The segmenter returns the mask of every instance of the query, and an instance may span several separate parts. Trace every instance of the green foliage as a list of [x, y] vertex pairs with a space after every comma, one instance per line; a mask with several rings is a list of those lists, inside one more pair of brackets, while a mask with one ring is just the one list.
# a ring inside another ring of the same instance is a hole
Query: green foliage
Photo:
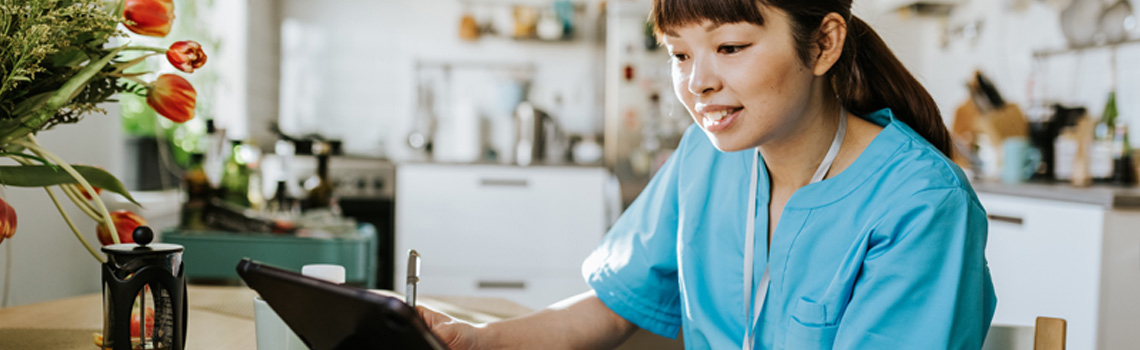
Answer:
[[[58, 90], [84, 67], [84, 63], [102, 57], [112, 51], [103, 47], [112, 37], [119, 36], [116, 25], [121, 21], [119, 15], [108, 10], [108, 4], [101, 0], [0, 0], [0, 120], [10, 120], [41, 111], [48, 95]], [[100, 76], [89, 82], [65, 105], [57, 110], [45, 126], [78, 121], [83, 114], [99, 110], [95, 104], [106, 100], [117, 91], [116, 79]]]
[[[0, 184], [19, 187], [44, 187], [68, 184], [78, 184], [77, 180], [60, 167], [53, 165], [31, 165], [27, 166], [0, 166]], [[72, 167], [92, 185], [121, 195], [133, 203], [138, 204], [119, 180], [104, 170], [94, 167], [88, 166], [72, 165]]]

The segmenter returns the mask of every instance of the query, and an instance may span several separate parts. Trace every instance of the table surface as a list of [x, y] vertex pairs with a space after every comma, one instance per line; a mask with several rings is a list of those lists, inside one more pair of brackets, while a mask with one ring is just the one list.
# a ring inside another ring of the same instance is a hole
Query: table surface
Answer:
[[[13, 350], [31, 349], [86, 350], [96, 349], [92, 339], [92, 333], [101, 333], [103, 324], [102, 295], [97, 293], [46, 302], [0, 309], [0, 349]], [[252, 299], [257, 293], [245, 287], [190, 286], [188, 290], [189, 310], [186, 349], [256, 349], [255, 325]], [[506, 300], [486, 298], [422, 297], [420, 303], [473, 322], [486, 322], [520, 315], [532, 311], [527, 308]], [[382, 294], [397, 296], [390, 292], [376, 291]]]

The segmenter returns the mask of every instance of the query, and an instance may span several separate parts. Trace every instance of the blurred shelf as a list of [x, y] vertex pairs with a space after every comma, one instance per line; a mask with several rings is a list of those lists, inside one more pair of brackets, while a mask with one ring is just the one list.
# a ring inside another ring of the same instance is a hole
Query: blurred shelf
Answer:
[[1060, 49], [1039, 50], [1033, 53], [1034, 58], [1039, 59], [1060, 55], [1074, 53], [1080, 53], [1086, 51], [1101, 49], [1112, 49], [1123, 46], [1140, 43], [1140, 38], [1136, 38], [1114, 43], [1073, 46], [1068, 48]]

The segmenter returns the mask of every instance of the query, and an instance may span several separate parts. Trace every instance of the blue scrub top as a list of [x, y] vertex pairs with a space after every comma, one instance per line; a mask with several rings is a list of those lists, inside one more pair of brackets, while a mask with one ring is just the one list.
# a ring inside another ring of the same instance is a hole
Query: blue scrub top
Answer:
[[[995, 310], [996, 298], [984, 254], [987, 234], [986, 214], [961, 169], [886, 109], [862, 117], [884, 128], [851, 166], [833, 177], [798, 189], [787, 203], [769, 246], [767, 242], [769, 183], [766, 167], [760, 164], [755, 233], [754, 291], [766, 267], [770, 275], [768, 294], [755, 329], [755, 349], [980, 349]], [[619, 315], [643, 329], [673, 339], [682, 328], [686, 349], [740, 349], [749, 319], [744, 310], [743, 273], [747, 200], [754, 150], [726, 153], [716, 150], [701, 129], [694, 126], [688, 129], [676, 152], [614, 226], [583, 266], [583, 274], [602, 302]]]

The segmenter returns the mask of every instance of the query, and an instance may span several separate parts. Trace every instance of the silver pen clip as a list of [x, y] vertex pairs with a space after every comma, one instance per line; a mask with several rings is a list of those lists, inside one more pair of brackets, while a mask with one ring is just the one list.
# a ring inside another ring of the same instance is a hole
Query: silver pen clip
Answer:
[[409, 251], [407, 266], [407, 274], [406, 303], [414, 308], [416, 305], [416, 287], [419, 280], [419, 274], [420, 256], [416, 250], [413, 249]]

